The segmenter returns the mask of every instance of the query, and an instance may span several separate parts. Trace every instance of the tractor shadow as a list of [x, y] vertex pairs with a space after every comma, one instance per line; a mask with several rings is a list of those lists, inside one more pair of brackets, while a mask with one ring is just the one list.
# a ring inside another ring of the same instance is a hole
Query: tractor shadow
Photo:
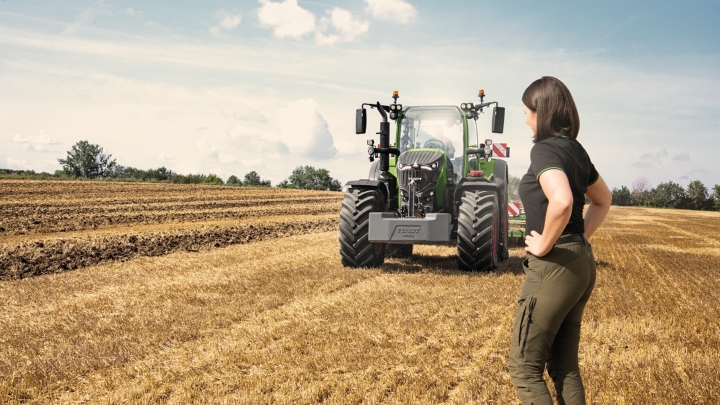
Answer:
[[457, 266], [457, 261], [455, 256], [436, 255], [413, 255], [412, 257], [406, 258], [388, 258], [380, 268], [383, 273], [396, 274], [400, 273], [411, 274], [425, 273], [449, 276], [492, 277], [506, 274], [523, 275], [524, 271], [522, 265], [524, 258], [512, 256], [506, 260], [500, 263], [497, 269], [490, 271], [467, 271], [459, 270]]

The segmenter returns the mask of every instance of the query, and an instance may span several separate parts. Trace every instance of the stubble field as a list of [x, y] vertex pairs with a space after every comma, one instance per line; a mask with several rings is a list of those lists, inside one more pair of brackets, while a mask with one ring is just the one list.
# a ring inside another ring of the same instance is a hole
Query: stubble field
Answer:
[[[366, 270], [344, 269], [340, 264], [336, 229], [341, 193], [200, 186], [69, 182], [0, 181], [0, 403], [78, 403], [379, 404], [517, 404], [506, 366], [514, 310], [522, 279], [522, 249], [516, 248], [495, 273], [465, 273], [456, 271], [453, 247], [418, 246], [411, 259], [388, 259], [381, 268]], [[584, 318], [580, 360], [590, 404], [720, 404], [720, 329], [718, 295], [720, 283], [720, 213], [613, 207], [605, 224], [591, 240], [598, 264], [598, 281]]]

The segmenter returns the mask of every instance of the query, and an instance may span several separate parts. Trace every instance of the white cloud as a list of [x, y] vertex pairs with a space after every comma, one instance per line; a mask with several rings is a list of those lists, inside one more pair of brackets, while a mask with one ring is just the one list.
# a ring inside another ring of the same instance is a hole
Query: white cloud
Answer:
[[242, 20], [242, 16], [239, 14], [236, 15], [230, 14], [223, 10], [218, 11], [216, 16], [218, 20], [218, 26], [214, 26], [209, 29], [209, 33], [217, 37], [223, 30], [231, 30], [235, 28], [240, 24]]
[[217, 160], [219, 163], [226, 164], [233, 164], [238, 162], [239, 161], [235, 156], [230, 154], [218, 153], [217, 156]]
[[220, 23], [220, 27], [227, 29], [232, 29], [236, 27], [240, 24], [241, 20], [241, 15], [226, 15], [221, 19]]
[[[344, 9], [335, 7], [329, 14], [329, 17], [324, 17], [320, 22], [320, 29], [316, 34], [316, 41], [320, 44], [332, 44], [341, 39], [350, 42], [355, 40], [361, 35], [367, 32], [369, 28], [369, 23], [360, 21], [354, 18], [350, 12]], [[331, 35], [327, 35], [320, 31], [326, 31], [332, 26], [337, 33]]]
[[16, 159], [4, 157], [0, 156], [0, 168], [6, 169], [17, 170], [28, 170], [27, 161], [23, 159]]
[[277, 116], [283, 141], [288, 146], [290, 154], [296, 154], [320, 160], [331, 159], [337, 154], [337, 150], [334, 146], [333, 138], [329, 131], [327, 121], [316, 111], [317, 103], [312, 99], [302, 99], [289, 103], [289, 107], [278, 111]]
[[238, 125], [227, 131], [227, 136], [230, 143], [248, 154], [257, 155], [259, 154], [268, 157], [278, 158], [289, 154], [289, 150], [287, 145], [281, 141], [276, 139], [276, 135], [260, 129], [243, 125]]
[[676, 154], [673, 156], [673, 160], [676, 161], [690, 161], [691, 159], [689, 154], [688, 153], [684, 153], [682, 154]]
[[280, 38], [290, 37], [297, 38], [301, 37], [315, 30], [315, 16], [310, 12], [304, 9], [298, 5], [297, 0], [286, 0], [281, 3], [277, 3], [266, 0], [258, 0], [262, 5], [258, 11], [258, 17], [261, 24], [270, 27], [274, 29], [274, 35]]
[[53, 145], [58, 145], [61, 143], [53, 138], [43, 129], [38, 132], [38, 135], [34, 136], [30, 135], [23, 135], [19, 133], [15, 133], [12, 137], [13, 142], [21, 144], [24, 150], [44, 151], [53, 150]]
[[209, 157], [216, 158], [217, 156], [217, 147], [210, 144], [206, 137], [201, 137], [196, 141], [196, 146], [201, 155], [205, 157]]
[[165, 164], [172, 163], [174, 160], [173, 156], [167, 153], [163, 152], [160, 152], [156, 157], [157, 160]]
[[202, 137], [196, 142], [196, 146], [201, 155], [206, 158], [213, 162], [224, 164], [231, 164], [238, 163], [239, 159], [232, 154], [220, 152], [218, 147], [212, 144], [208, 141], [206, 137]]
[[389, 20], [404, 24], [413, 22], [417, 15], [417, 10], [410, 4], [402, 0], [364, 0], [367, 5], [367, 9], [375, 18], [383, 20]]

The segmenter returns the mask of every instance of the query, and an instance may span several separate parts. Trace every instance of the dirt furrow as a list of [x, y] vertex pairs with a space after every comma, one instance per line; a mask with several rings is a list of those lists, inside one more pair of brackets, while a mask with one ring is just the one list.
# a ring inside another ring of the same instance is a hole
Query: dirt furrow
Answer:
[[140, 256], [158, 256], [177, 251], [194, 251], [293, 235], [329, 231], [337, 228], [337, 218], [333, 215], [325, 215], [315, 219], [285, 220], [262, 223], [202, 226], [144, 233], [132, 232], [63, 239], [25, 241], [15, 245], [0, 246], [0, 280], [17, 279], [46, 274], [57, 273], [110, 261], [125, 260]]

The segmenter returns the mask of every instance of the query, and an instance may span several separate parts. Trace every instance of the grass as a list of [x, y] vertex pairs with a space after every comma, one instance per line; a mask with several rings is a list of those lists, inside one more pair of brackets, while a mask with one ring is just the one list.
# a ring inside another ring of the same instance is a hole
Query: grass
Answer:
[[[506, 367], [512, 318], [523, 276], [520, 264], [523, 249], [513, 249], [511, 258], [494, 273], [463, 273], [455, 270], [454, 248], [417, 245], [412, 259], [389, 259], [379, 270], [346, 270], [340, 264], [336, 231], [231, 246], [198, 253], [177, 253], [91, 267], [61, 274], [0, 282], [0, 403], [91, 403], [374, 404], [379, 403], [518, 404]], [[720, 214], [613, 207], [606, 223], [592, 240], [598, 263], [598, 284], [585, 314], [580, 359], [590, 404], [720, 404], [720, 323], [715, 316], [720, 309], [716, 292], [720, 286]]]

